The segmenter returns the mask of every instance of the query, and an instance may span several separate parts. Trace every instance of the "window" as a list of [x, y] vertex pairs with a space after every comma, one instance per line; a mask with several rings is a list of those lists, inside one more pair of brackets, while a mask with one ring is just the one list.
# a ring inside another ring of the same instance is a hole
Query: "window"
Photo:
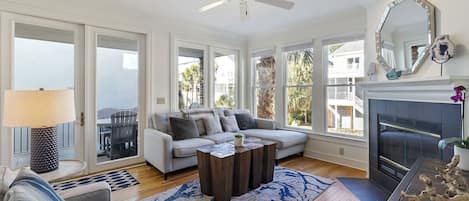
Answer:
[[237, 90], [236, 85], [236, 54], [232, 53], [225, 54], [223, 53], [215, 52], [214, 64], [213, 68], [214, 72], [214, 103], [215, 107], [224, 108], [236, 108], [236, 94]]
[[238, 108], [239, 95], [238, 78], [239, 50], [235, 49], [221, 48], [209, 45], [201, 44], [194, 42], [180, 41], [176, 39], [175, 44], [176, 55], [172, 58], [175, 63], [172, 73], [174, 77], [171, 81], [174, 88], [171, 89], [171, 96], [174, 101], [171, 102], [171, 110], [177, 111], [201, 108]]
[[276, 77], [275, 60], [273, 56], [271, 56], [274, 52], [269, 51], [266, 53], [257, 55], [253, 55], [252, 61], [253, 63], [255, 84], [254, 89], [255, 111], [255, 115], [259, 118], [270, 119], [274, 119], [275, 113], [275, 75]]
[[355, 84], [364, 79], [364, 66], [363, 62], [364, 54], [364, 41], [362, 40], [325, 45], [325, 52], [327, 55], [328, 60], [327, 75], [327, 83], [326, 87], [327, 99], [326, 111], [327, 127], [327, 132], [332, 133], [357, 136], [363, 136], [364, 132], [363, 107], [363, 96], [360, 90], [357, 90]]
[[[286, 99], [286, 120], [287, 126], [292, 127], [306, 129], [312, 129], [312, 111], [311, 111], [313, 84], [313, 63], [314, 61], [313, 48], [303, 48], [298, 50], [284, 50], [283, 53], [285, 59], [286, 71], [287, 76], [285, 89]], [[312, 44], [307, 46], [311, 47]]]
[[200, 106], [205, 104], [204, 99], [204, 67], [203, 63], [205, 54], [204, 55], [204, 50], [180, 47], [178, 49], [179, 54], [177, 60], [177, 68], [178, 90], [178, 109], [180, 110], [187, 109]]
[[359, 68], [360, 58], [358, 57], [351, 57], [353, 58], [348, 58], [347, 61], [347, 65], [349, 69], [355, 68]]

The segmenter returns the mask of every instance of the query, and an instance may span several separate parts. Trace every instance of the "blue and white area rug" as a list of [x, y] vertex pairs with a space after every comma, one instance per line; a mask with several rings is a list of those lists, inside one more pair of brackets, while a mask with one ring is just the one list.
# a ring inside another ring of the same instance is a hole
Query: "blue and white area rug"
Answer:
[[[281, 167], [275, 167], [274, 180], [270, 183], [261, 185], [260, 187], [249, 192], [241, 196], [232, 198], [232, 201], [270, 201], [274, 200], [289, 201], [310, 201], [315, 199], [323, 192], [335, 182], [328, 179]], [[201, 193], [199, 180], [195, 180], [164, 192], [153, 197], [144, 199], [143, 201], [214, 201], [213, 197], [204, 195]]]
[[100, 174], [87, 177], [80, 178], [60, 183], [53, 184], [53, 188], [58, 192], [74, 188], [79, 186], [91, 184], [91, 183], [106, 182], [110, 185], [112, 191], [120, 190], [125, 188], [139, 184], [138, 180], [133, 177], [127, 170], [120, 170], [116, 171], [113, 171]]

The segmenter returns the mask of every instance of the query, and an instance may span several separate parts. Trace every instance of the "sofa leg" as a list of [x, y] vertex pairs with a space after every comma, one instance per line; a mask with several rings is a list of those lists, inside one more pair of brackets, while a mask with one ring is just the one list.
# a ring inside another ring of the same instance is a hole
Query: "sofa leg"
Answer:
[[299, 155], [300, 157], [304, 157], [304, 152], [300, 152]]
[[279, 162], [279, 160], [277, 158], [275, 161], [275, 166], [278, 166]]
[[168, 173], [164, 173], [164, 179], [166, 182], [168, 175]]

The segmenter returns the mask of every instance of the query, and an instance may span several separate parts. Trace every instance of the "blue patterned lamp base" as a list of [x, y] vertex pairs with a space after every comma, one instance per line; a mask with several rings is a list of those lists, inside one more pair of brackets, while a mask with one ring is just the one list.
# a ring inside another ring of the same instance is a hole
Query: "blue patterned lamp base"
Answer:
[[56, 170], [59, 166], [57, 140], [56, 127], [49, 127], [45, 128], [31, 128], [31, 160], [30, 164], [31, 170], [37, 173], [44, 173]]

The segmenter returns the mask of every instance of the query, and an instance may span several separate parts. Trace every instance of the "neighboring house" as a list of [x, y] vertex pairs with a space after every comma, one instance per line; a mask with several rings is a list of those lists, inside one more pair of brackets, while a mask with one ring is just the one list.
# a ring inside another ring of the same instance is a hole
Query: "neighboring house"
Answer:
[[354, 84], [364, 79], [364, 58], [363, 43], [359, 41], [355, 42], [346, 43], [335, 51], [329, 55], [329, 84], [343, 84], [343, 87], [328, 88], [328, 105], [327, 116], [329, 124], [328, 128], [332, 130], [340, 128], [347, 130], [363, 130], [363, 102], [361, 92], [353, 87], [344, 85]]

